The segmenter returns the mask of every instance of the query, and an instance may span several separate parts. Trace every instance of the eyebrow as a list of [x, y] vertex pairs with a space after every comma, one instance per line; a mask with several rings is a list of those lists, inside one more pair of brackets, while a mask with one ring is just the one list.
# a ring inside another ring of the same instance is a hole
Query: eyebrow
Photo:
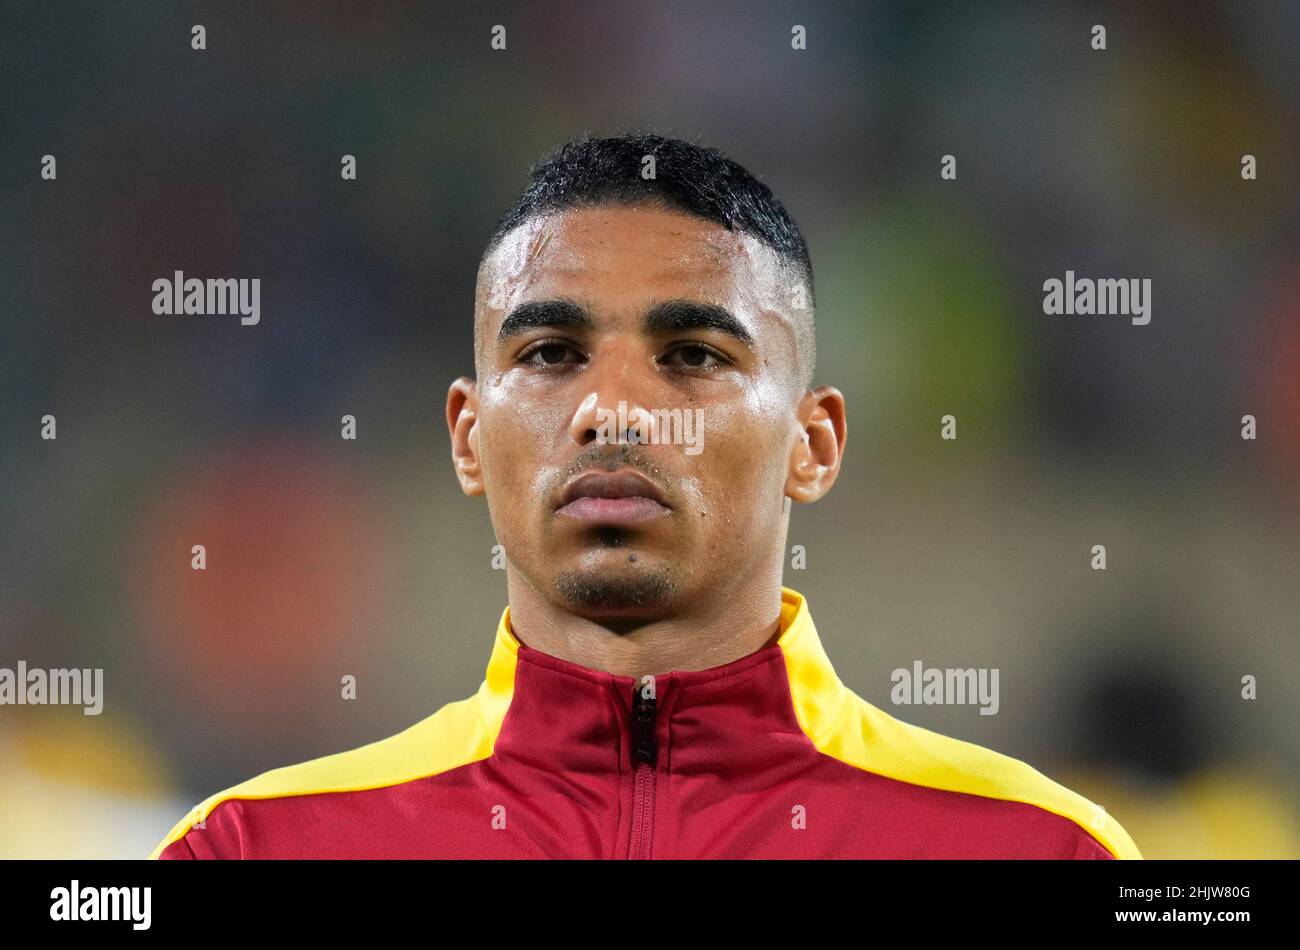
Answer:
[[[752, 336], [737, 317], [723, 307], [680, 299], [657, 303], [643, 315], [642, 326], [647, 333], [665, 333], [696, 329], [707, 329], [723, 333], [750, 347], [754, 346]], [[561, 298], [529, 302], [519, 305], [503, 319], [497, 338], [499, 343], [533, 329], [545, 328], [594, 329], [595, 322], [587, 311], [574, 301]]]
[[499, 343], [504, 342], [511, 337], [534, 329], [551, 327], [579, 329], [594, 329], [594, 322], [586, 310], [573, 301], [565, 299], [552, 299], [524, 303], [515, 308], [503, 319], [497, 338]]
[[643, 328], [649, 333], [663, 333], [694, 329], [710, 329], [730, 336], [747, 346], [752, 347], [754, 340], [739, 319], [723, 307], [686, 300], [670, 300], [652, 307], [643, 317]]

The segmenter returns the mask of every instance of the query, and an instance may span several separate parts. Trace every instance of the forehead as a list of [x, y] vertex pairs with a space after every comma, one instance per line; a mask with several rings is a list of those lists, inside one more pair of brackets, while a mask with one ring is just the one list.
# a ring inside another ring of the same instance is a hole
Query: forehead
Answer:
[[650, 302], [680, 296], [727, 307], [738, 315], [783, 310], [786, 292], [782, 262], [773, 250], [752, 236], [732, 232], [719, 225], [681, 212], [654, 207], [629, 207], [604, 205], [531, 218], [506, 236], [482, 264], [477, 308], [483, 317], [495, 311], [497, 320], [520, 302], [547, 297], [569, 297], [612, 315], [639, 312]]

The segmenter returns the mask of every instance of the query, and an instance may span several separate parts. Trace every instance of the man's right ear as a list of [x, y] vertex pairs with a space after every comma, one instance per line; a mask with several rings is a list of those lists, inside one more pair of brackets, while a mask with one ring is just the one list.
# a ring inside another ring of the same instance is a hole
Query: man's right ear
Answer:
[[446, 410], [451, 443], [453, 465], [465, 495], [476, 496], [484, 494], [483, 478], [478, 452], [477, 407], [477, 394], [474, 380], [467, 377], [459, 377], [449, 387]]

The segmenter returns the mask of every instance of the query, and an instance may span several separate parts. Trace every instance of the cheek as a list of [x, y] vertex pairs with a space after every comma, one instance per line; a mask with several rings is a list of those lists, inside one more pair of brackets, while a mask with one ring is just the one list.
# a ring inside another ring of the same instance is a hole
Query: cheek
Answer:
[[783, 431], [770, 416], [756, 416], [736, 407], [705, 410], [703, 450], [687, 464], [699, 496], [695, 523], [707, 533], [730, 533], [737, 537], [753, 533], [748, 525], [757, 521], [760, 531], [780, 511], [786, 468]]
[[482, 464], [486, 474], [489, 497], [495, 496], [495, 506], [505, 509], [522, 509], [541, 498], [550, 486], [549, 480], [557, 454], [557, 440], [566, 434], [566, 417], [554, 401], [537, 403], [531, 402], [503, 389], [482, 400], [479, 424], [479, 446]]

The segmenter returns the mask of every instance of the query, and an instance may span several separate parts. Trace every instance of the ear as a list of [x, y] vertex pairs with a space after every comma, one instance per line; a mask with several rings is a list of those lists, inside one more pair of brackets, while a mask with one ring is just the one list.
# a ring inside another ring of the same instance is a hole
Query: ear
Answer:
[[822, 497], [830, 488], [838, 475], [846, 443], [847, 429], [844, 397], [835, 387], [821, 386], [806, 393], [798, 406], [797, 415], [801, 431], [791, 453], [789, 472], [784, 493], [797, 502], [813, 502]]
[[479, 457], [477, 425], [477, 394], [474, 380], [467, 377], [459, 377], [449, 387], [446, 409], [447, 419], [451, 440], [452, 458], [458, 479], [466, 496], [476, 496], [484, 494], [484, 485]]

